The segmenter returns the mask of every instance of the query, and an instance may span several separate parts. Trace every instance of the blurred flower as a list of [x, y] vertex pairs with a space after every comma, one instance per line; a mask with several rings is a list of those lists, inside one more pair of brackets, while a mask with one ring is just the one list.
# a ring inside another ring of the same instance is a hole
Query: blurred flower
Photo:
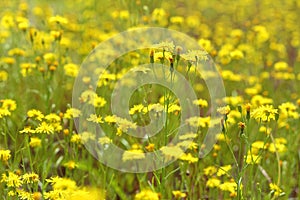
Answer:
[[145, 189], [141, 191], [135, 195], [134, 200], [159, 200], [160, 198], [159, 199], [159, 194], [155, 192], [154, 192], [151, 190]]
[[5, 162], [9, 160], [11, 156], [11, 151], [9, 150], [0, 150], [0, 160]]

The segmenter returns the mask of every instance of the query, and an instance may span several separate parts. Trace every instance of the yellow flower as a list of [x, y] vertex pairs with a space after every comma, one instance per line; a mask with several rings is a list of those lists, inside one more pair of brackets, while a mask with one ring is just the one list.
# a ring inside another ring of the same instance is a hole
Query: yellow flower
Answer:
[[129, 110], [129, 114], [132, 115], [136, 113], [141, 113], [142, 115], [142, 111], [144, 108], [145, 107], [141, 104], [137, 104], [139, 105], [135, 105]]
[[9, 150], [0, 150], [0, 160], [4, 161], [5, 162], [9, 160], [11, 156], [11, 151]]
[[76, 168], [77, 167], [79, 166], [74, 162], [76, 161], [71, 161], [73, 160], [69, 161], [63, 165], [65, 166], [65, 167], [71, 170]]
[[186, 193], [184, 193], [178, 190], [174, 190], [176, 191], [172, 191], [172, 193], [175, 199], [179, 199], [184, 198], [187, 196]]
[[281, 62], [276, 62], [274, 65], [274, 69], [277, 71], [282, 71], [287, 70], [289, 66], [288, 65], [286, 62], [280, 61]]
[[92, 103], [94, 106], [94, 107], [98, 108], [103, 107], [106, 103], [106, 101], [103, 97], [95, 96], [92, 101]]
[[210, 124], [211, 119], [210, 116], [208, 117], [193, 117], [186, 119], [186, 124], [187, 122], [190, 126], [195, 127], [202, 127], [204, 128], [209, 126]]
[[30, 140], [30, 144], [29, 142], [30, 147], [34, 148], [35, 147], [40, 147], [41, 145], [41, 139], [40, 139], [36, 137], [31, 137]]
[[180, 140], [193, 139], [197, 137], [197, 134], [195, 133], [185, 133], [187, 134], [180, 135], [179, 138]]
[[231, 109], [230, 108], [228, 104], [227, 106], [221, 107], [217, 109], [217, 113], [218, 112], [223, 115], [228, 115], [229, 114]]
[[268, 121], [268, 122], [273, 119], [274, 121], [275, 119], [275, 115], [278, 114], [278, 109], [274, 109], [273, 106], [274, 105], [263, 105], [253, 110], [252, 114], [251, 112], [251, 117], [257, 120], [260, 120], [264, 122]]
[[64, 66], [64, 71], [66, 75], [72, 77], [76, 77], [78, 74], [79, 70], [79, 66], [73, 63], [69, 63], [65, 65]]
[[206, 186], [211, 188], [218, 187], [219, 186], [221, 182], [218, 178], [212, 177], [213, 178], [209, 178], [206, 183]]
[[137, 127], [136, 123], [134, 123], [126, 119], [120, 118], [121, 117], [116, 117], [116, 121], [118, 125], [118, 128], [123, 132], [127, 132], [129, 128], [130, 129], [136, 129]]
[[7, 81], [8, 77], [8, 73], [6, 71], [2, 70], [0, 70], [0, 81]]
[[64, 115], [64, 118], [68, 119], [75, 118], [79, 117], [81, 115], [81, 111], [78, 109], [74, 108], [70, 108], [68, 109], [67, 109]]
[[134, 200], [159, 200], [159, 194], [150, 190], [146, 189], [147, 190], [143, 190], [136, 194], [134, 198]]
[[77, 144], [81, 144], [82, 142], [81, 135], [77, 134], [76, 134], [72, 135], [70, 142], [71, 141], [73, 143]]
[[160, 152], [161, 151], [163, 155], [165, 155], [167, 160], [170, 159], [174, 158], [176, 159], [182, 156], [184, 152], [183, 151], [180, 147], [176, 146], [164, 146], [160, 148]]
[[170, 18], [170, 22], [174, 24], [183, 24], [184, 20], [184, 18], [180, 16], [175, 16]]
[[205, 168], [204, 169], [204, 174], [208, 176], [211, 176], [217, 172], [217, 168], [214, 166], [209, 166]]
[[230, 171], [232, 169], [231, 165], [227, 165], [220, 167], [217, 172], [217, 176], [221, 176], [227, 174], [229, 170]]
[[149, 143], [145, 148], [147, 151], [152, 152], [154, 151], [155, 147], [156, 146], [152, 143]]
[[235, 182], [231, 182], [227, 181], [228, 182], [225, 182], [219, 185], [219, 188], [223, 191], [227, 191], [231, 193], [235, 193], [237, 188], [237, 184]]
[[262, 95], [256, 95], [252, 97], [251, 101], [251, 105], [255, 106], [253, 107], [258, 107], [258, 106], [266, 104], [271, 104], [273, 103], [273, 99], [261, 96]]
[[189, 164], [198, 162], [198, 158], [197, 157], [193, 157], [191, 153], [186, 154], [185, 152], [180, 158], [180, 160], [187, 161]]
[[269, 186], [270, 189], [272, 193], [273, 193], [275, 197], [278, 197], [284, 194], [282, 190], [281, 190], [279, 186], [274, 183], [270, 183]]
[[102, 145], [108, 144], [112, 143], [112, 139], [111, 139], [108, 137], [105, 136], [103, 137], [98, 138], [98, 143]]
[[45, 122], [43, 122], [36, 128], [35, 132], [37, 133], [41, 133], [52, 134], [54, 133], [54, 127], [52, 125]]
[[194, 100], [193, 103], [195, 105], [199, 105], [201, 107], [207, 107], [208, 106], [208, 102], [206, 100], [202, 99], [197, 99], [199, 100]]
[[35, 173], [31, 172], [33, 173], [26, 173], [21, 177], [24, 183], [29, 184], [34, 183], [39, 181], [39, 175]]
[[109, 115], [105, 117], [104, 120], [105, 122], [109, 124], [116, 123], [117, 121], [117, 117], [114, 115]]
[[261, 160], [262, 157], [261, 156], [256, 154], [257, 153], [251, 153], [249, 150], [246, 156], [245, 154], [246, 162], [248, 164], [259, 164]]
[[138, 149], [130, 149], [132, 150], [128, 150], [123, 153], [122, 160], [123, 161], [125, 162], [129, 160], [137, 160], [144, 159], [145, 157], [145, 155], [143, 151]]
[[69, 191], [75, 190], [77, 189], [76, 182], [72, 180], [71, 179], [58, 177], [57, 176], [55, 177], [51, 177], [50, 179], [46, 179], [46, 181], [50, 183], [52, 186], [54, 191], [55, 190], [71, 190]]
[[87, 122], [88, 121], [96, 123], [103, 123], [102, 117], [100, 116], [95, 115], [97, 114], [92, 114], [88, 117], [90, 118], [87, 118]]
[[34, 118], [38, 120], [39, 121], [43, 121], [41, 120], [45, 117], [44, 116], [41, 111], [35, 109], [31, 109], [33, 110], [29, 110], [27, 113], [27, 116], [30, 118]]
[[1, 98], [0, 103], [2, 103], [2, 108], [7, 109], [10, 111], [14, 111], [15, 110], [17, 106], [16, 101], [15, 101], [11, 99], [2, 99]]
[[0, 182], [5, 182], [7, 186], [7, 187], [11, 187], [18, 188], [22, 185], [23, 181], [22, 183], [21, 177], [16, 174], [15, 174], [12, 172], [8, 172], [8, 176], [4, 173], [2, 174], [2, 178]]
[[69, 23], [68, 22], [68, 19], [58, 15], [57, 15], [55, 16], [50, 17], [48, 21], [49, 21], [49, 23], [65, 24]]

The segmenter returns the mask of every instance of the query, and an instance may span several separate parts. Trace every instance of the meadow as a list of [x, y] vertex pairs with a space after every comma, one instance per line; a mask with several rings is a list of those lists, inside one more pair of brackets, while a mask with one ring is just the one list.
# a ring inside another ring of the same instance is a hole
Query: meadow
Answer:
[[155, 0], [118, 0], [114, 1], [94, 0], [70, 0], [58, 1], [20, 0], [14, 1], [0, 0], [0, 199], [11, 200], [83, 200], [118, 199], [122, 200], [217, 199], [286, 199], [295, 200], [300, 198], [300, 86], [300, 2], [296, 0], [283, 1], [257, 0], [236, 1], [214, 0], [167, 1]]

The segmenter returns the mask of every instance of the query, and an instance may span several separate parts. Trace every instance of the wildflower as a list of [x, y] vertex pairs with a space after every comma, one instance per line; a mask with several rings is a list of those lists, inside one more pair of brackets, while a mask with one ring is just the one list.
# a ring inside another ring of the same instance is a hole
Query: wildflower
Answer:
[[126, 119], [120, 118], [121, 117], [116, 117], [117, 125], [118, 123], [118, 128], [123, 132], [127, 132], [129, 128], [130, 129], [136, 129], [137, 127], [136, 123], [134, 123]]
[[34, 183], [39, 181], [39, 175], [35, 173], [31, 172], [32, 173], [26, 173], [21, 176], [23, 177], [21, 177], [24, 183], [29, 184]]
[[8, 187], [12, 187], [17, 188], [21, 186], [23, 182], [22, 183], [21, 177], [16, 174], [15, 174], [12, 172], [8, 172], [8, 176], [4, 173], [2, 174], [2, 178], [0, 182], [5, 182], [7, 186]]
[[102, 145], [108, 144], [112, 143], [112, 139], [109, 138], [109, 137], [103, 136], [105, 137], [101, 137], [98, 139], [98, 143]]
[[262, 157], [254, 153], [250, 151], [248, 151], [247, 155], [243, 156], [247, 159], [244, 161], [248, 164], [259, 164], [260, 162]]
[[251, 112], [251, 117], [257, 120], [260, 120], [264, 122], [268, 121], [268, 123], [271, 119], [275, 120], [275, 115], [278, 114], [278, 109], [274, 109], [273, 106], [274, 105], [263, 105], [253, 110], [252, 114]]
[[194, 100], [193, 103], [195, 105], [199, 105], [197, 106], [203, 107], [203, 108], [208, 106], [208, 102], [206, 100], [202, 99], [197, 99], [199, 100]]
[[48, 19], [49, 23], [66, 24], [68, 23], [68, 19], [58, 15], [55, 16], [53, 16]]
[[193, 117], [186, 119], [186, 124], [187, 122], [190, 126], [197, 127], [202, 127], [204, 128], [209, 126], [210, 124], [211, 119], [209, 115], [209, 117], [199, 117], [195, 116], [197, 117]]
[[2, 118], [6, 116], [10, 116], [11, 114], [11, 113], [8, 109], [0, 108], [0, 118]]
[[64, 66], [64, 71], [66, 75], [72, 77], [76, 77], [78, 74], [79, 70], [79, 66], [73, 63], [69, 63], [65, 65]]
[[4, 109], [8, 109], [10, 111], [14, 111], [16, 109], [17, 105], [15, 101], [11, 99], [2, 99], [1, 101], [0, 99], [0, 103], [2, 103], [2, 108]]
[[10, 159], [11, 155], [11, 151], [9, 150], [0, 150], [0, 160], [4, 161], [5, 162], [6, 162]]
[[135, 195], [134, 200], [159, 200], [160, 198], [159, 199], [159, 194], [148, 189], [145, 189], [141, 191]]
[[41, 139], [40, 139], [36, 137], [32, 137], [31, 136], [30, 141], [29, 143], [30, 147], [34, 148], [35, 147], [40, 147], [41, 145]]
[[61, 118], [56, 114], [55, 113], [51, 113], [47, 115], [46, 114], [45, 118], [48, 122], [55, 123], [60, 123], [61, 122]]
[[228, 115], [229, 114], [231, 109], [230, 108], [228, 104], [227, 106], [221, 107], [217, 109], [217, 113], [218, 112], [223, 115]]
[[217, 172], [217, 176], [221, 176], [227, 174], [229, 170], [230, 171], [232, 169], [231, 165], [227, 165], [220, 167]]
[[164, 147], [160, 148], [160, 150], [162, 153], [162, 154], [166, 156], [166, 159], [170, 159], [174, 158], [176, 159], [183, 155], [184, 152], [183, 151], [180, 147], [176, 146], [162, 146]]
[[174, 43], [173, 42], [169, 42], [165, 41], [166, 42], [162, 42], [158, 44], [153, 45], [152, 47], [158, 49], [160, 49], [164, 51], [173, 52], [173, 51], [175, 47]]
[[213, 47], [210, 40], [202, 38], [201, 37], [198, 41], [198, 43], [200, 46], [201, 47], [206, 51], [208, 52], [212, 52], [213, 48]]
[[181, 111], [181, 107], [179, 105], [175, 104], [170, 104], [172, 105], [169, 105], [168, 109], [167, 107], [168, 113], [176, 112], [174, 113]]
[[187, 134], [180, 135], [179, 138], [180, 140], [193, 139], [197, 137], [197, 134], [195, 133], [185, 133]]
[[268, 135], [271, 133], [272, 129], [269, 127], [267, 128], [266, 126], [262, 126], [259, 128], [259, 132], [262, 132]]
[[122, 161], [125, 161], [123, 162], [130, 160], [137, 160], [144, 159], [145, 157], [145, 156], [142, 150], [136, 149], [130, 149], [132, 150], [128, 150], [124, 152], [122, 157]]
[[279, 186], [273, 183], [271, 183], [270, 182], [269, 187], [271, 191], [271, 193], [273, 193], [275, 197], [278, 197], [284, 194], [282, 190], [281, 190]]
[[285, 102], [287, 103], [281, 103], [283, 104], [279, 105], [280, 113], [280, 117], [282, 118], [286, 118], [290, 117], [296, 119], [300, 118], [299, 117], [299, 115], [297, 111], [296, 111], [297, 109], [295, 104], [294, 106], [294, 104], [290, 102]]
[[172, 193], [175, 199], [179, 199], [184, 198], [187, 196], [186, 193], [184, 193], [178, 190], [174, 190], [176, 191], [172, 191]]
[[208, 60], [208, 55], [206, 51], [202, 50], [196, 50], [190, 51], [189, 49], [188, 53], [184, 54], [181, 55], [183, 59], [192, 63], [197, 63], [199, 61], [204, 61]]
[[153, 143], [149, 143], [145, 148], [148, 152], [153, 152], [155, 148], [155, 145]]
[[204, 169], [204, 174], [208, 176], [212, 176], [214, 174], [218, 171], [216, 167], [214, 166], [209, 166], [205, 168]]
[[251, 104], [247, 103], [245, 106], [246, 110], [246, 119], [249, 120], [250, 118], [250, 114]]
[[129, 114], [132, 115], [136, 113], [141, 113], [144, 108], [145, 107], [141, 104], [137, 104], [139, 105], [135, 105], [129, 110]]
[[180, 160], [187, 161], [189, 164], [198, 162], [198, 158], [197, 157], [193, 157], [191, 153], [186, 154], [185, 152], [180, 158]]
[[252, 97], [251, 101], [251, 105], [253, 105], [253, 107], [257, 107], [261, 105], [270, 104], [274, 103], [273, 102], [273, 99], [261, 96], [262, 95], [256, 95]]
[[236, 49], [230, 52], [231, 59], [232, 58], [236, 60], [240, 60], [240, 59], [244, 58], [244, 56], [243, 52], [237, 49]]
[[54, 190], [72, 190], [70, 191], [77, 189], [76, 182], [72, 180], [71, 179], [58, 177], [57, 176], [55, 177], [51, 177], [50, 179], [46, 179], [46, 182], [49, 182], [52, 186]]
[[231, 193], [235, 193], [237, 188], [237, 184], [234, 182], [228, 181], [226, 182], [225, 182], [219, 185], [219, 188], [223, 191], [227, 191]]
[[288, 65], [286, 62], [279, 61], [281, 62], [276, 62], [274, 65], [274, 69], [277, 71], [282, 71], [287, 70], [289, 66]]
[[43, 121], [41, 120], [45, 117], [44, 116], [41, 111], [34, 109], [32, 109], [27, 112], [27, 116], [30, 118], [34, 118], [38, 120], [39, 121]]
[[28, 192], [23, 190], [19, 190], [17, 191], [18, 195], [18, 198], [22, 200], [31, 200], [32, 198], [32, 197], [31, 193]]
[[275, 144], [273, 143], [272, 143], [269, 145], [268, 150], [273, 153], [275, 153], [277, 151], [279, 153], [285, 152], [287, 149], [284, 142], [283, 142], [279, 140], [275, 140]]
[[68, 109], [67, 109], [64, 115], [64, 118], [68, 119], [75, 118], [79, 117], [81, 115], [81, 111], [78, 109], [74, 108], [70, 108]]
[[34, 192], [32, 195], [32, 199], [35, 200], [41, 200], [42, 198], [42, 194], [39, 192]]
[[97, 108], [101, 108], [102, 107], [106, 104], [106, 100], [102, 97], [97, 96], [93, 98], [92, 105], [93, 105]]
[[77, 144], [81, 144], [82, 142], [81, 135], [77, 134], [76, 134], [72, 135], [70, 142], [71, 141], [73, 143]]
[[36, 128], [35, 132], [37, 133], [41, 133], [52, 134], [54, 133], [54, 127], [52, 125], [45, 122], [43, 122]]
[[208, 179], [206, 183], [206, 186], [211, 188], [218, 187], [221, 183], [221, 182], [218, 178], [214, 177], [212, 177]]
[[107, 115], [104, 119], [105, 122], [109, 124], [116, 123], [117, 121], [117, 117], [114, 115]]
[[243, 134], [244, 132], [244, 130], [246, 126], [244, 122], [239, 122], [238, 125], [241, 131], [240, 134]]
[[7, 81], [8, 79], [8, 73], [6, 71], [2, 70], [0, 70], [0, 81]]
[[64, 162], [64, 167], [65, 167], [71, 170], [76, 168], [77, 167], [79, 166], [74, 162], [76, 161], [71, 161], [73, 160], [69, 161], [65, 163]]
[[18, 132], [21, 134], [25, 133], [29, 134], [28, 133], [30, 134], [35, 133], [35, 130], [30, 127], [32, 126], [28, 126], [24, 127], [24, 129]]
[[92, 114], [88, 117], [90, 118], [87, 118], [87, 122], [88, 121], [96, 123], [103, 123], [102, 117], [100, 116], [95, 115], [97, 114]]
[[83, 131], [85, 132], [80, 133], [82, 143], [86, 143], [90, 140], [95, 140], [95, 134], [92, 133], [87, 131]]

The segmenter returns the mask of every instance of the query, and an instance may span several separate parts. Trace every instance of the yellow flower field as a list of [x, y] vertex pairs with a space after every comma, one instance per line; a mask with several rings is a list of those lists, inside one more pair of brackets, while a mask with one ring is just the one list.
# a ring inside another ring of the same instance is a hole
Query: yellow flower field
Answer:
[[10, 200], [82, 200], [119, 199], [123, 200], [216, 199], [300, 199], [300, 29], [300, 1], [240, 0], [235, 1], [213, 0], [168, 1], [154, 0], [121, 0], [113, 1], [95, 0], [53, 1], [37, 0], [0, 0], [0, 198]]

